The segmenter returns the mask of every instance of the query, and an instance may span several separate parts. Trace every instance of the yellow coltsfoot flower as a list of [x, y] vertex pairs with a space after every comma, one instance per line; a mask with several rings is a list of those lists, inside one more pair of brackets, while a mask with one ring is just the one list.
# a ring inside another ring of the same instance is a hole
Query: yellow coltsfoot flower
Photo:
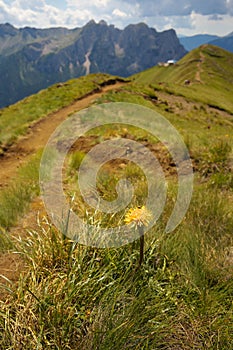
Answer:
[[140, 207], [134, 208], [129, 209], [125, 216], [125, 218], [124, 220], [126, 224], [130, 224], [134, 225], [138, 227], [143, 226], [148, 226], [149, 223], [152, 217], [152, 215], [150, 211], [144, 206]]

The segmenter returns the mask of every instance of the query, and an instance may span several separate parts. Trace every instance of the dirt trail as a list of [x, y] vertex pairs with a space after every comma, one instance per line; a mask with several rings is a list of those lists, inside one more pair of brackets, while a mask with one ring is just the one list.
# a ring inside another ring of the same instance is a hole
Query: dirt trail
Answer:
[[[0, 159], [0, 187], [6, 186], [9, 182], [17, 173], [17, 169], [23, 164], [27, 162], [32, 155], [45, 146], [50, 136], [59, 124], [67, 118], [67, 116], [88, 107], [98, 98], [108, 91], [121, 87], [124, 83], [120, 82], [116, 82], [115, 84], [108, 85], [102, 88], [101, 91], [91, 94], [56, 112], [50, 114], [46, 117], [34, 123], [29, 129], [28, 133], [15, 144], [6, 151], [4, 155]], [[0, 284], [10, 285], [16, 283], [22, 270], [25, 268], [23, 261], [18, 254], [17, 254], [7, 252], [0, 254]], [[11, 229], [10, 234], [17, 236], [25, 236], [28, 229], [36, 229], [38, 226], [38, 217], [43, 218], [46, 214], [46, 212], [42, 201], [40, 197], [36, 197], [32, 202], [28, 211], [19, 221], [16, 226]], [[7, 295], [4, 289], [0, 289], [0, 300], [6, 299]]]
[[205, 57], [203, 53], [202, 52], [201, 50], [200, 53], [200, 57], [199, 61], [197, 65], [197, 71], [195, 76], [195, 80], [201, 83], [202, 83], [201, 76], [201, 72], [203, 72], [203, 70], [202, 66], [205, 59]]
[[118, 88], [125, 83], [117, 82], [115, 84], [109, 85], [102, 88], [100, 92], [97, 92], [87, 96], [60, 110], [50, 114], [44, 118], [36, 122], [30, 127], [28, 132], [25, 137], [21, 138], [18, 142], [8, 149], [8, 150], [0, 159], [0, 188], [8, 184], [10, 178], [16, 174], [17, 170], [22, 164], [26, 163], [29, 157], [45, 146], [50, 136], [59, 124], [66, 119], [68, 115], [81, 110], [88, 107], [94, 100], [102, 96], [106, 92]]

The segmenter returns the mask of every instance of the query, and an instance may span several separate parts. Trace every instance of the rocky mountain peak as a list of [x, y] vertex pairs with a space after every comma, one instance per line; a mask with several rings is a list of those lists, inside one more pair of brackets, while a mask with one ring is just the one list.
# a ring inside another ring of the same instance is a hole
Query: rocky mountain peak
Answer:
[[102, 20], [97, 23], [93, 19], [81, 28], [76, 28], [71, 30], [64, 28], [56, 28], [38, 29], [28, 27], [17, 29], [9, 24], [0, 25], [0, 74], [1, 78], [0, 87], [0, 107], [14, 102], [52, 84], [91, 73], [102, 72], [125, 77], [153, 66], [162, 61], [181, 58], [186, 52], [178, 39], [174, 30], [159, 32], [144, 23], [130, 24], [124, 29], [118, 29]]
[[0, 24], [0, 36], [12, 36], [16, 35], [17, 31], [17, 29], [9, 23], [4, 23], [6, 24]]

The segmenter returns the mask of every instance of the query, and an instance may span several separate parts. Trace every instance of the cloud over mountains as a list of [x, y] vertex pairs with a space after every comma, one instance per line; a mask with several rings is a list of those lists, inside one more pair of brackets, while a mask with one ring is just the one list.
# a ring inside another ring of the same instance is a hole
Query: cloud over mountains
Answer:
[[232, 31], [231, 27], [233, 12], [233, 0], [210, 0], [206, 1], [200, 0], [162, 0], [164, 1], [156, 0], [91, 0], [87, 1], [81, 0], [14, 0], [0, 0], [0, 23], [8, 22], [19, 27], [25, 26], [44, 27], [58, 26], [75, 27], [84, 25], [91, 19], [98, 21], [102, 19], [117, 26], [122, 28], [130, 23], [145, 22], [149, 25], [162, 30], [172, 27], [179, 30], [186, 29], [201, 32], [216, 29], [216, 33], [221, 30], [225, 33]]

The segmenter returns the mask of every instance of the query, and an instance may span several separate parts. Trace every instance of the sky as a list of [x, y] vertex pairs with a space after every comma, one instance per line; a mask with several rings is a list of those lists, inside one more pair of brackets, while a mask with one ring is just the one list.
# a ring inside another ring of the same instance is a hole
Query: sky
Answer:
[[27, 26], [39, 28], [56, 27], [63, 27], [72, 28], [81, 27], [89, 21], [93, 19], [97, 22], [103, 19], [109, 24], [113, 24], [121, 30], [129, 24], [143, 22], [147, 23], [150, 27], [154, 27], [158, 31], [162, 31], [167, 29], [174, 28], [179, 35], [212, 34], [223, 36], [233, 31], [233, 0], [138, 0], [50, 0], [0, 0], [0, 23], [9, 23], [18, 28]]

